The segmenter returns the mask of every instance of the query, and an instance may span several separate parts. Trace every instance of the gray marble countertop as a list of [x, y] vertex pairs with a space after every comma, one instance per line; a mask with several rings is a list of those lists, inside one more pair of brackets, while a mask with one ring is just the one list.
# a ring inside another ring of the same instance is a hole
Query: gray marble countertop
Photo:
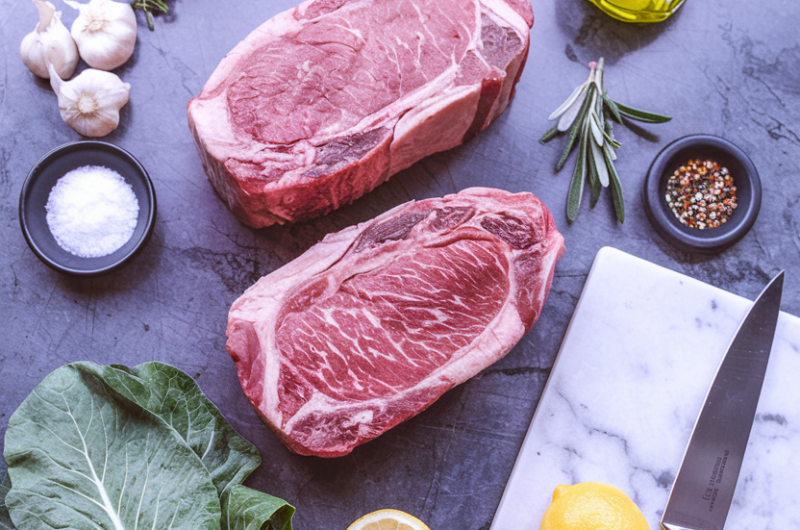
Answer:
[[[797, 32], [800, 4], [786, 0], [690, 0], [667, 22], [649, 26], [626, 25], [606, 17], [585, 0], [535, 0], [530, 57], [511, 106], [487, 131], [464, 146], [424, 159], [348, 207], [311, 222], [253, 230], [238, 223], [214, 193], [203, 172], [187, 126], [185, 110], [223, 56], [262, 21], [294, 5], [294, 0], [262, 2], [170, 1], [171, 14], [156, 18], [156, 32], [149, 33], [140, 15], [139, 39], [133, 58], [116, 72], [132, 86], [130, 103], [123, 109], [120, 128], [104, 139], [133, 153], [151, 173], [158, 197], [158, 219], [151, 242], [127, 268], [94, 280], [62, 276], [41, 264], [25, 243], [18, 222], [19, 192], [30, 167], [51, 148], [81, 138], [61, 121], [50, 85], [32, 77], [19, 59], [19, 41], [36, 25], [36, 10], [27, 2], [0, 0], [0, 311], [4, 324], [0, 354], [0, 436], [14, 410], [43, 377], [62, 364], [79, 360], [132, 365], [152, 360], [172, 363], [192, 375], [238, 431], [258, 446], [264, 461], [248, 484], [296, 505], [296, 529], [342, 529], [365, 512], [390, 506], [418, 515], [434, 530], [487, 530], [594, 257], [606, 244], [753, 300], [777, 270], [787, 269], [783, 311], [800, 316], [800, 162], [800, 40]], [[243, 395], [224, 345], [228, 305], [258, 278], [293, 259], [326, 234], [373, 217], [408, 200], [439, 196], [476, 185], [537, 193], [551, 209], [567, 243], [543, 315], [531, 332], [502, 360], [446, 395], [423, 413], [342, 458], [326, 460], [290, 454], [259, 419]], [[693, 132], [721, 135], [748, 152], [761, 174], [764, 193], [761, 213], [752, 231], [734, 247], [718, 255], [700, 256], [677, 251], [657, 236], [642, 209], [641, 189], [650, 160], [670, 141]], [[561, 142], [542, 145], [537, 140], [548, 127], [546, 117], [587, 75], [586, 63], [603, 55], [606, 62], [605, 83], [613, 97], [630, 105], [675, 116], [670, 123], [615, 131], [622, 145], [617, 162], [628, 212], [624, 226], [617, 225], [608, 191], [590, 212], [587, 199], [576, 222], [568, 224], [564, 212], [570, 172], [552, 173]], [[68, 24], [76, 17], [66, 5], [59, 5]]]

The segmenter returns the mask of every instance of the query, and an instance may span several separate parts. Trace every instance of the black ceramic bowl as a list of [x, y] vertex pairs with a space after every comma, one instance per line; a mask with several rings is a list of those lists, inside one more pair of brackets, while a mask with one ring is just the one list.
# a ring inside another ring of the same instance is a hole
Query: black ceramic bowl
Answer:
[[[97, 276], [116, 270], [133, 258], [147, 241], [152, 233], [156, 212], [156, 199], [152, 182], [143, 166], [128, 152], [116, 146], [101, 141], [78, 141], [60, 146], [46, 154], [30, 171], [22, 187], [19, 209], [21, 228], [30, 247], [39, 259], [51, 268], [61, 272], [79, 276]], [[47, 224], [45, 207], [51, 190], [58, 180], [69, 171], [85, 165], [103, 166], [118, 172], [132, 188], [139, 204], [139, 212], [136, 226], [130, 240], [113, 253], [98, 258], [85, 258], [74, 255], [60, 247], [51, 233]]]
[[[653, 161], [647, 175], [643, 192], [645, 209], [651, 223], [660, 236], [681, 250], [705, 253], [720, 252], [739, 241], [752, 227], [758, 215], [761, 203], [761, 185], [757, 170], [748, 156], [739, 148], [725, 139], [709, 135], [693, 135], [678, 139], [664, 148]], [[683, 225], [671, 210], [665, 199], [667, 182], [674, 171], [689, 161], [697, 158], [714, 160], [722, 167], [727, 167], [737, 188], [737, 199], [738, 205], [726, 223], [718, 227], [703, 230]]]

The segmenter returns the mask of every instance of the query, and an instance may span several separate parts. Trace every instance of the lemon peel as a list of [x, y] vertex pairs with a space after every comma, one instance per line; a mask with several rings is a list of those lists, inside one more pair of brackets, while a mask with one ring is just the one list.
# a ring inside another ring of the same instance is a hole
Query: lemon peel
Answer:
[[393, 509], [382, 509], [366, 514], [351, 524], [347, 530], [430, 530], [430, 528], [417, 518], [407, 513]]
[[562, 485], [555, 488], [552, 502], [545, 513], [540, 526], [540, 530], [649, 530], [649, 526], [640, 509], [622, 490], [608, 484], [597, 482], [585, 482], [570, 486]]

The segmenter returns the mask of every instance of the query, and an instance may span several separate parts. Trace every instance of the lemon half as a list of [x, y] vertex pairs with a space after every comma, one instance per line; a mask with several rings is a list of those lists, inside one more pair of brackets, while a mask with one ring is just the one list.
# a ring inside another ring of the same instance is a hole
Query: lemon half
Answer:
[[608, 484], [596, 482], [585, 482], [570, 486], [562, 485], [557, 487], [553, 494], [553, 500], [543, 517], [540, 530], [649, 530], [649, 526], [640, 509], [622, 490]]
[[428, 526], [415, 517], [401, 511], [392, 509], [382, 509], [363, 516], [350, 525], [347, 530], [430, 530]]

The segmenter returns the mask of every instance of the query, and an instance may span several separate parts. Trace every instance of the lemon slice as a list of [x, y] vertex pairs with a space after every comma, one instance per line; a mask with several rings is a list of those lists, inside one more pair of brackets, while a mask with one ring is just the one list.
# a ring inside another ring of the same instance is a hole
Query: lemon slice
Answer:
[[347, 530], [430, 530], [428, 526], [415, 517], [401, 511], [392, 509], [382, 509], [363, 516], [350, 525]]

